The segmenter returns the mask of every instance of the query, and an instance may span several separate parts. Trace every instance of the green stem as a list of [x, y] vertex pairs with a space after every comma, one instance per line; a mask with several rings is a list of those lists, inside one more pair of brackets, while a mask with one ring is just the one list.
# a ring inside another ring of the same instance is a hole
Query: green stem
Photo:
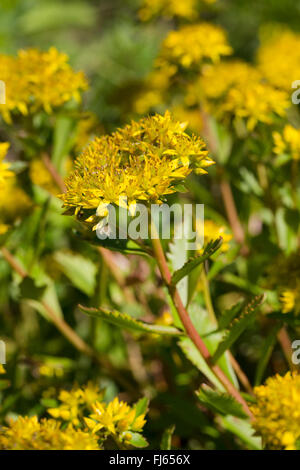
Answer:
[[209, 315], [211, 321], [214, 326], [217, 326], [217, 321], [214, 310], [210, 293], [209, 283], [205, 272], [204, 267], [201, 272], [201, 279], [203, 290], [204, 299], [207, 311]]

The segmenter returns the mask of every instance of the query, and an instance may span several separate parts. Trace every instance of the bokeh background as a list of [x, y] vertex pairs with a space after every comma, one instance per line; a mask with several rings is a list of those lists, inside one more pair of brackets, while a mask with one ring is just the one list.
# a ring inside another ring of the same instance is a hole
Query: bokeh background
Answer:
[[[1, 0], [0, 11], [0, 52], [14, 54], [19, 48], [36, 47], [44, 49], [54, 46], [69, 55], [74, 69], [83, 69], [90, 79], [90, 90], [86, 95], [87, 107], [97, 114], [103, 125], [110, 127], [124, 119], [124, 107], [131, 91], [135, 89], [136, 84], [150, 71], [162, 40], [174, 25], [173, 20], [159, 19], [146, 23], [139, 21], [138, 11], [141, 5], [141, 0], [68, 0], [63, 2], [56, 0]], [[277, 23], [285, 25], [296, 31], [300, 31], [300, 4], [292, 0], [252, 0], [245, 2], [237, 0], [219, 0], [218, 2], [202, 7], [201, 20], [206, 20], [222, 26], [227, 32], [229, 40], [235, 51], [236, 57], [251, 60], [259, 43], [259, 38], [268, 24]]]

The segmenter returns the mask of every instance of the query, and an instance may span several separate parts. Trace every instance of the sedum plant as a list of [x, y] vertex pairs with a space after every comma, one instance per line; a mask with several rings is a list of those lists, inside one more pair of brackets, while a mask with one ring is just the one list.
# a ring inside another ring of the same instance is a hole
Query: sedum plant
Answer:
[[[72, 48], [71, 59], [57, 47], [22, 49], [12, 55], [3, 49], [0, 55], [0, 80], [6, 84], [6, 102], [0, 106], [0, 358], [6, 356], [5, 368], [0, 362], [0, 449], [82, 450], [183, 449], [299, 449], [299, 405], [298, 343], [300, 300], [299, 246], [300, 206], [299, 176], [300, 122], [298, 105], [292, 102], [292, 82], [298, 79], [299, 33], [272, 24], [263, 29], [259, 38], [252, 31], [252, 59], [231, 47], [235, 33], [224, 16], [222, 1], [176, 2], [170, 0], [140, 1], [127, 27], [122, 3], [118, 12], [99, 8], [104, 24], [108, 14], [110, 25], [73, 68], [78, 56]], [[191, 213], [185, 214], [182, 236], [177, 237], [177, 212], [172, 213], [169, 233], [163, 237], [164, 224], [152, 219], [152, 204], [161, 209], [175, 205], [180, 213], [188, 205], [204, 204], [204, 221]], [[97, 11], [90, 7], [79, 7], [79, 2], [69, 19], [90, 28]], [[109, 237], [109, 223], [121, 234], [125, 223], [135, 222], [139, 237]], [[16, 24], [25, 26], [43, 44], [33, 17], [28, 12]], [[29, 3], [34, 11], [48, 11], [44, 21], [52, 19], [55, 12], [46, 2], [42, 7]], [[150, 46], [140, 51], [135, 36], [151, 42]], [[9, 18], [20, 15], [6, 1]], [[144, 206], [146, 218], [138, 224], [140, 207]], [[193, 234], [197, 239], [194, 248], [188, 246]], [[90, 80], [79, 70], [86, 67]]]

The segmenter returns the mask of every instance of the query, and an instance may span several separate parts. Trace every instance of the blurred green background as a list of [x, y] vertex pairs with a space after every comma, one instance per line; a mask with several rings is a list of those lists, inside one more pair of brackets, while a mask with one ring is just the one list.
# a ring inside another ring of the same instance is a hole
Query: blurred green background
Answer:
[[[122, 120], [122, 103], [126, 102], [126, 97], [140, 79], [148, 73], [158, 50], [161, 40], [174, 25], [171, 21], [160, 19], [145, 23], [140, 22], [137, 14], [142, 0], [68, 0], [63, 2], [56, 0], [0, 0], [0, 52], [14, 54], [19, 48], [36, 47], [44, 49], [54, 46], [70, 55], [72, 65], [77, 69], [83, 69], [89, 78], [91, 86], [86, 96], [88, 108], [97, 113], [101, 122], [109, 127], [119, 124]], [[250, 60], [258, 44], [259, 31], [262, 24], [271, 23], [283, 23], [296, 30], [300, 30], [300, 2], [292, 0], [219, 0], [202, 11], [201, 19], [211, 21], [221, 25], [226, 29], [237, 56]]]

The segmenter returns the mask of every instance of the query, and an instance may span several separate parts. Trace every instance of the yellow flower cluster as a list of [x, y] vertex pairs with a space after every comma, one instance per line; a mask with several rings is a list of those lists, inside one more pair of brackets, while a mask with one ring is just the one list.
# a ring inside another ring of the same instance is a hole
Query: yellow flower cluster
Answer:
[[12, 173], [9, 169], [9, 164], [3, 161], [6, 156], [7, 152], [9, 148], [9, 143], [5, 142], [4, 143], [0, 143], [0, 184], [2, 185], [6, 180], [8, 178], [13, 176], [13, 171]]
[[9, 170], [9, 164], [3, 161], [9, 147], [9, 143], [0, 143], [0, 235], [5, 233], [9, 229], [9, 224], [13, 223], [18, 216], [22, 215], [28, 211], [32, 204], [29, 198], [21, 188], [17, 186], [15, 176], [13, 172]]
[[283, 290], [280, 296], [280, 301], [282, 305], [282, 313], [288, 313], [294, 311], [297, 316], [300, 312], [300, 281], [298, 281], [296, 287], [293, 289], [287, 289]]
[[0, 450], [100, 450], [97, 437], [91, 433], [76, 429], [72, 425], [68, 425], [66, 429], [61, 429], [61, 425], [58, 421], [44, 419], [40, 421], [35, 417], [20, 417], [15, 421], [11, 420], [8, 427], [3, 427], [0, 431]]
[[139, 12], [139, 16], [142, 21], [147, 21], [154, 17], [159, 16], [170, 18], [176, 17], [180, 18], [189, 19], [193, 19], [197, 15], [196, 4], [196, 0], [185, 0], [184, 2], [180, 2], [176, 0], [144, 0], [141, 8]]
[[87, 82], [82, 72], [75, 73], [69, 65], [67, 55], [59, 52], [53, 47], [46, 52], [43, 52], [36, 49], [20, 50], [16, 58], [4, 55], [0, 55], [0, 79], [6, 84], [6, 104], [0, 104], [0, 113], [5, 121], [10, 124], [12, 121], [11, 113], [18, 112], [26, 116], [29, 112], [35, 112], [43, 108], [47, 113], [51, 113], [53, 108], [61, 106], [73, 98], [78, 101], [80, 100], [80, 92], [87, 88]]
[[80, 419], [82, 419], [84, 411], [91, 408], [92, 404], [99, 400], [103, 398], [103, 394], [97, 386], [89, 382], [87, 385], [81, 388], [75, 387], [71, 391], [63, 390], [59, 393], [59, 401], [62, 403], [56, 408], [52, 408], [48, 409], [48, 412], [53, 418], [71, 422], [74, 426], [78, 426], [80, 423]]
[[190, 137], [184, 132], [186, 125], [172, 120], [171, 116], [167, 111], [164, 116], [158, 115], [148, 117], [132, 123], [108, 136], [97, 138], [83, 152], [76, 162], [76, 169], [66, 180], [67, 192], [60, 196], [67, 207], [73, 208], [96, 209], [101, 212], [104, 205], [112, 203], [126, 207], [134, 206], [137, 200], [148, 202], [159, 202], [163, 196], [176, 192], [176, 185], [187, 177], [193, 170], [198, 174], [206, 173], [205, 168], [214, 163], [208, 156], [204, 142], [198, 137]]
[[145, 423], [145, 414], [141, 414], [139, 415], [135, 407], [131, 407], [126, 403], [121, 401], [116, 397], [113, 401], [108, 404], [97, 402], [92, 405], [93, 412], [89, 418], [85, 418], [85, 422], [89, 429], [94, 433], [101, 431], [105, 434], [111, 434], [117, 438], [120, 441], [130, 445], [131, 436], [131, 432], [141, 432]]
[[285, 153], [290, 154], [294, 160], [300, 160], [300, 129], [295, 128], [288, 123], [284, 128], [282, 133], [276, 132], [278, 131], [273, 132], [274, 149], [274, 153], [279, 154], [279, 155]]
[[[204, 65], [210, 62], [218, 62], [222, 55], [228, 55], [232, 53], [232, 48], [228, 45], [225, 32], [220, 27], [207, 23], [199, 23], [201, 24], [190, 25], [182, 27], [178, 30], [169, 32], [163, 43], [159, 54], [155, 62], [153, 70], [145, 80], [141, 91], [137, 94], [133, 106], [134, 111], [140, 114], [145, 114], [153, 107], [158, 107], [167, 104], [172, 108], [171, 101], [178, 92], [178, 88], [183, 85], [182, 77], [185, 72], [195, 72], [198, 76]], [[176, 107], [180, 103], [175, 99]], [[184, 88], [181, 93], [185, 94], [186, 90]]]
[[285, 112], [289, 105], [287, 94], [283, 91], [275, 88], [264, 80], [264, 78], [258, 70], [251, 66], [242, 62], [237, 61], [233, 62], [226, 62], [206, 67], [203, 71], [203, 76], [191, 89], [187, 96], [188, 104], [200, 98], [204, 99], [208, 111], [222, 119], [240, 118], [246, 121], [248, 130], [253, 130], [259, 122], [267, 124], [272, 124], [276, 116], [284, 116]]
[[110, 435], [111, 435], [120, 442], [129, 445], [131, 444], [132, 433], [137, 433], [141, 432], [145, 423], [145, 412], [140, 412], [136, 406], [131, 407], [117, 398], [107, 404], [103, 400], [103, 394], [96, 385], [90, 383], [82, 388], [75, 387], [70, 391], [62, 390], [59, 395], [59, 401], [62, 403], [56, 408], [51, 408], [47, 411], [53, 418], [67, 422], [75, 428], [86, 425], [88, 429], [93, 435], [98, 434], [98, 438], [103, 441]]
[[170, 63], [179, 65], [185, 68], [195, 67], [199, 69], [203, 62], [209, 60], [213, 62], [218, 62], [221, 56], [226, 56], [232, 54], [232, 49], [227, 42], [226, 34], [220, 27], [204, 22], [199, 24], [184, 26], [176, 31], [171, 31], [163, 42], [160, 57]]
[[288, 372], [284, 377], [277, 375], [268, 379], [264, 385], [255, 388], [254, 392], [258, 403], [251, 408], [255, 418], [253, 425], [257, 432], [261, 435], [266, 446], [271, 449], [280, 449], [295, 450], [297, 441], [300, 437], [300, 375]]
[[299, 80], [300, 74], [300, 34], [285, 30], [286, 31], [274, 33], [271, 38], [263, 43], [258, 50], [258, 65], [264, 77], [273, 85], [290, 93], [293, 80]]

